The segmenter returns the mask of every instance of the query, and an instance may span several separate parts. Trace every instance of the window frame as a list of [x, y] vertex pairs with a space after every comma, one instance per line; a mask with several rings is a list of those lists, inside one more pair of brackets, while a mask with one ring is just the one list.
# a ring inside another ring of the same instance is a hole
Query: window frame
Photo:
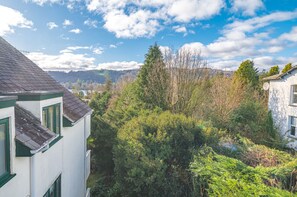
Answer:
[[[50, 129], [49, 124], [50, 114], [49, 109], [52, 108], [53, 108], [53, 128], [52, 132], [56, 133], [57, 135], [61, 135], [61, 103], [56, 103], [58, 104], [55, 104], [43, 107], [42, 110], [42, 121], [43, 119], [42, 125], [49, 129]], [[44, 111], [46, 111], [46, 126], [45, 124], [43, 114]], [[57, 120], [57, 105], [59, 109], [58, 115], [59, 119], [59, 121], [57, 121]], [[59, 128], [59, 131], [57, 131], [57, 128]]]
[[50, 197], [50, 193], [51, 187], [54, 187], [54, 197], [61, 197], [62, 193], [61, 195], [61, 189], [62, 185], [61, 180], [61, 175], [59, 175], [57, 179], [54, 182], [45, 193], [43, 196], [44, 197]]
[[[292, 137], [296, 138], [297, 136], [297, 117], [295, 116], [289, 116], [289, 136]], [[295, 128], [294, 133], [295, 131], [295, 135], [292, 135], [292, 128], [293, 126]], [[292, 118], [295, 118], [295, 125], [292, 123], [292, 121], [293, 123]]]
[[10, 146], [10, 135], [9, 130], [10, 132], [9, 122], [10, 124], [9, 118], [3, 118], [5, 119], [0, 119], [0, 125], [5, 125], [5, 132], [4, 130], [5, 136], [5, 159], [6, 163], [5, 164], [6, 168], [6, 172], [4, 174], [0, 175], [0, 188], [8, 182], [14, 175], [11, 174], [11, 163]]
[[297, 101], [295, 104], [294, 101], [294, 96], [297, 96], [297, 91], [295, 93], [294, 91], [294, 87], [296, 87], [296, 91], [297, 89], [297, 84], [293, 84], [295, 85], [291, 85], [291, 89], [290, 94], [291, 94], [290, 99], [291, 100], [290, 103], [292, 105], [297, 106]]

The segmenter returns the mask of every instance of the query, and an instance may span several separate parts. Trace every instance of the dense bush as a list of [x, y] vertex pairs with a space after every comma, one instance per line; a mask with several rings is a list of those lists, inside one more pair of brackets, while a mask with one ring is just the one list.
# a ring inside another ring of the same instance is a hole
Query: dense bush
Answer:
[[270, 113], [264, 105], [256, 100], [247, 100], [243, 102], [238, 108], [234, 110], [230, 116], [229, 130], [236, 134], [239, 133], [243, 136], [247, 137], [257, 143], [265, 144], [270, 146], [272, 142], [275, 138], [276, 140], [277, 132], [274, 127], [272, 118]]
[[181, 115], [174, 115], [169, 112], [165, 112], [160, 114], [152, 114], [148, 116], [141, 116], [130, 121], [121, 128], [118, 133], [118, 145], [114, 148], [115, 162], [115, 166], [116, 180], [119, 186], [122, 196], [189, 196], [192, 188], [192, 182], [190, 174], [187, 169], [192, 158], [192, 149], [196, 146], [203, 144], [202, 130], [194, 120]]

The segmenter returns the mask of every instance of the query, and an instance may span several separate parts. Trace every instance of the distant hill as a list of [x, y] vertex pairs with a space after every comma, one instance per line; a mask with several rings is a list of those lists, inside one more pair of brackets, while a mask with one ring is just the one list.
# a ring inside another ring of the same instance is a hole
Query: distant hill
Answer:
[[[77, 80], [88, 82], [94, 82], [103, 84], [105, 81], [105, 74], [107, 74], [108, 73], [112, 81], [115, 82], [122, 76], [127, 74], [131, 74], [132, 76], [136, 76], [139, 70], [137, 69], [136, 69], [134, 70], [117, 71], [113, 70], [100, 70], [80, 71], [71, 71], [67, 73], [68, 72], [56, 71], [49, 71], [48, 73], [56, 80], [61, 83], [65, 83], [69, 82], [73, 83], [77, 82]], [[221, 73], [227, 76], [231, 76], [233, 72], [231, 71], [225, 71], [214, 69], [208, 69], [210, 70], [209, 74], [212, 76], [217, 75], [215, 74]]]
[[105, 70], [92, 70], [88, 71], [71, 71], [67, 73], [68, 72], [56, 71], [49, 71], [48, 73], [56, 80], [61, 83], [65, 83], [69, 82], [73, 83], [77, 81], [77, 80], [94, 82], [98, 83], [102, 83], [101, 84], [105, 82], [105, 74], [107, 74], [108, 73], [112, 81], [115, 82], [122, 76], [128, 74], [132, 74], [130, 75], [136, 76], [138, 72], [138, 70], [127, 70], [123, 71]]

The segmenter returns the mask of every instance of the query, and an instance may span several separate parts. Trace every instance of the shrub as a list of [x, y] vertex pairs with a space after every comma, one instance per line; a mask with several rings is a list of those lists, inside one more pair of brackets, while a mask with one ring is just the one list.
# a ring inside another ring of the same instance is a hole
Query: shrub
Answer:
[[224, 156], [216, 154], [210, 147], [203, 147], [195, 154], [193, 162], [190, 165], [191, 172], [193, 173], [194, 196], [246, 196], [244, 197], [253, 196], [294, 196], [293, 194], [287, 191], [264, 184], [266, 183], [262, 180], [267, 180], [268, 176], [264, 171], [250, 167], [238, 160]]
[[201, 129], [195, 121], [182, 115], [172, 114], [169, 111], [159, 114], [154, 113], [147, 116], [142, 116], [133, 119], [125, 124], [118, 132], [118, 145], [114, 148], [115, 162], [116, 181], [123, 196], [186, 196], [190, 194], [192, 186], [191, 175], [187, 169], [192, 158], [192, 149], [196, 146], [204, 143]]
[[240, 160], [246, 164], [253, 167], [260, 166], [268, 167], [281, 165], [294, 159], [292, 155], [286, 152], [277, 150], [263, 145], [257, 145], [247, 138], [241, 137], [239, 135], [235, 138], [228, 137], [226, 138], [221, 138], [219, 145], [214, 147], [214, 150], [219, 153], [227, 156], [235, 158]]
[[230, 117], [230, 123], [229, 128], [234, 134], [239, 133], [243, 136], [248, 138], [252, 140], [253, 142], [272, 146], [273, 141], [276, 139], [277, 133], [276, 129], [274, 127], [272, 117], [270, 112], [268, 112], [267, 108], [263, 106], [263, 104], [257, 101], [253, 100], [247, 100], [241, 104], [236, 110], [234, 110]]

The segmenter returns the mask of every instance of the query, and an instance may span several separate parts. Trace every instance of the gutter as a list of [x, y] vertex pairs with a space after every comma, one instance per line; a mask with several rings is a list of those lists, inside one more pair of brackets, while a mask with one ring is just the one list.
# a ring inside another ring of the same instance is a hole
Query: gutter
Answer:
[[76, 124], [75, 123], [80, 121], [86, 117], [87, 115], [91, 115], [93, 112], [93, 110], [92, 110], [88, 112], [82, 117], [76, 121], [74, 121], [68, 117], [64, 114], [62, 115], [64, 116], [72, 122], [71, 124], [72, 126]]
[[30, 150], [30, 153], [33, 155], [39, 152], [48, 150], [49, 148], [49, 144], [60, 136], [61, 135], [56, 135], [55, 137], [48, 141], [43, 145], [39, 148], [35, 150]]

